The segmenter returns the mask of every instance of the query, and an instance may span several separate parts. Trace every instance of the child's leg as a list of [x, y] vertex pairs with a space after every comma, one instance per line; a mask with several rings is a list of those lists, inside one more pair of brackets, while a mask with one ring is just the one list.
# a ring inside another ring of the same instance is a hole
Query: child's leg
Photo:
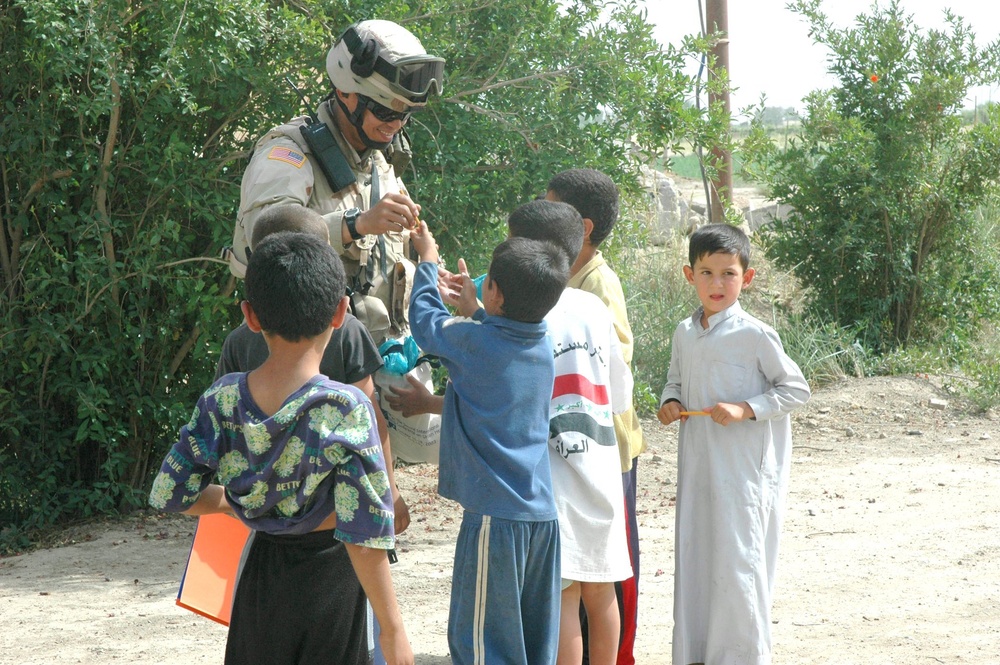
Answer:
[[504, 520], [465, 511], [456, 546], [448, 629], [449, 648], [454, 665], [472, 665], [481, 663], [500, 662], [511, 665], [550, 664], [555, 660], [558, 642], [559, 602], [559, 567], [558, 522], [527, 522]]
[[583, 638], [579, 610], [581, 601], [580, 582], [571, 582], [562, 591], [561, 614], [557, 665], [580, 665], [583, 660]]
[[589, 631], [589, 664], [594, 665], [615, 665], [619, 644], [620, 622], [618, 603], [613, 581], [606, 583], [580, 583], [580, 595], [587, 612]]
[[625, 504], [626, 526], [630, 561], [633, 569], [633, 578], [615, 583], [620, 601], [619, 613], [621, 641], [617, 661], [617, 665], [635, 665], [633, 650], [637, 632], [638, 586], [640, 571], [639, 542], [636, 508], [638, 457], [632, 459], [632, 469], [622, 475]]

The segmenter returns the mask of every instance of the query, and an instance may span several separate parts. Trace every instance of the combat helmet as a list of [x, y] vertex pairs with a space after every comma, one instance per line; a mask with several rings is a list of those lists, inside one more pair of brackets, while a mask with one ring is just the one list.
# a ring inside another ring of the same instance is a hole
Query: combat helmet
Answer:
[[394, 22], [382, 20], [368, 20], [349, 26], [330, 49], [327, 56], [327, 73], [335, 88], [345, 93], [359, 93], [386, 107], [398, 112], [405, 112], [426, 105], [429, 94], [441, 94], [444, 69], [444, 59], [427, 54], [420, 42], [412, 33]]

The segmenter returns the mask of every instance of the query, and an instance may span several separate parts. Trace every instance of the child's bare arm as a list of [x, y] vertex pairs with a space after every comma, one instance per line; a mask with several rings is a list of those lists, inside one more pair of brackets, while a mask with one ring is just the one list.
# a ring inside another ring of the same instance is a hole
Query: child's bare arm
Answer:
[[443, 397], [430, 392], [422, 382], [407, 374], [406, 378], [409, 384], [409, 388], [404, 387], [388, 386], [386, 394], [386, 400], [392, 408], [400, 412], [405, 417], [423, 414], [441, 414], [443, 407]]
[[409, 508], [401, 494], [396, 483], [394, 464], [394, 457], [392, 453], [388, 427], [381, 409], [378, 405], [378, 401], [375, 391], [375, 385], [371, 374], [363, 379], [352, 384], [364, 393], [372, 403], [379, 436], [385, 461], [387, 474], [393, 499], [395, 534], [403, 533], [408, 527], [410, 522]]
[[415, 660], [406, 634], [391, 578], [388, 558], [385, 551], [345, 543], [352, 565], [378, 620], [381, 632], [379, 639], [387, 665], [412, 665]]
[[222, 513], [233, 515], [233, 510], [226, 497], [224, 488], [220, 485], [215, 484], [211, 484], [204, 489], [196, 502], [187, 509], [181, 512], [185, 515], [197, 516], [209, 514]]

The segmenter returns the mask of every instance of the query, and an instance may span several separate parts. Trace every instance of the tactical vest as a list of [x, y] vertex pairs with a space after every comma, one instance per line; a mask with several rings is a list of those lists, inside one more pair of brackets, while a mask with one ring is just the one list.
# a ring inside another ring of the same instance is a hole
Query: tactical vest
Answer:
[[[415, 265], [407, 258], [408, 232], [363, 237], [354, 243], [354, 248], [341, 255], [344, 264], [353, 313], [363, 323], [378, 344], [387, 338], [400, 337], [408, 333], [407, 311]], [[304, 115], [271, 130], [257, 141], [255, 150], [279, 136], [291, 140], [310, 160], [302, 167], [310, 169], [314, 180], [307, 206], [323, 215], [356, 207], [364, 211], [368, 210], [387, 193], [402, 191], [394, 167], [388, 163], [381, 152], [373, 151], [365, 171], [358, 170], [351, 166], [358, 181], [335, 192], [319, 168], [313, 168], [313, 156], [299, 129], [308, 119]], [[241, 277], [240, 268], [245, 275], [247, 236], [242, 219], [238, 217], [229, 259], [233, 273]], [[398, 157], [409, 157], [408, 143], [396, 149]]]

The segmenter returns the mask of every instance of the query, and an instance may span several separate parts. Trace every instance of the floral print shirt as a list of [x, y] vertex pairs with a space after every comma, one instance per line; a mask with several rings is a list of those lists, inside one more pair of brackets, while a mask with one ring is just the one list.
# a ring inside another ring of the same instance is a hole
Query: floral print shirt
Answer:
[[317, 375], [290, 396], [274, 415], [266, 416], [252, 399], [244, 373], [225, 374], [200, 397], [188, 424], [181, 429], [179, 439], [168, 453], [153, 484], [149, 502], [153, 508], [178, 513], [191, 507], [213, 480], [223, 486], [237, 517], [251, 528], [274, 534], [300, 534], [312, 531], [335, 510], [337, 521], [334, 537], [344, 542], [379, 549], [394, 547], [392, 497], [371, 403], [358, 389]]

